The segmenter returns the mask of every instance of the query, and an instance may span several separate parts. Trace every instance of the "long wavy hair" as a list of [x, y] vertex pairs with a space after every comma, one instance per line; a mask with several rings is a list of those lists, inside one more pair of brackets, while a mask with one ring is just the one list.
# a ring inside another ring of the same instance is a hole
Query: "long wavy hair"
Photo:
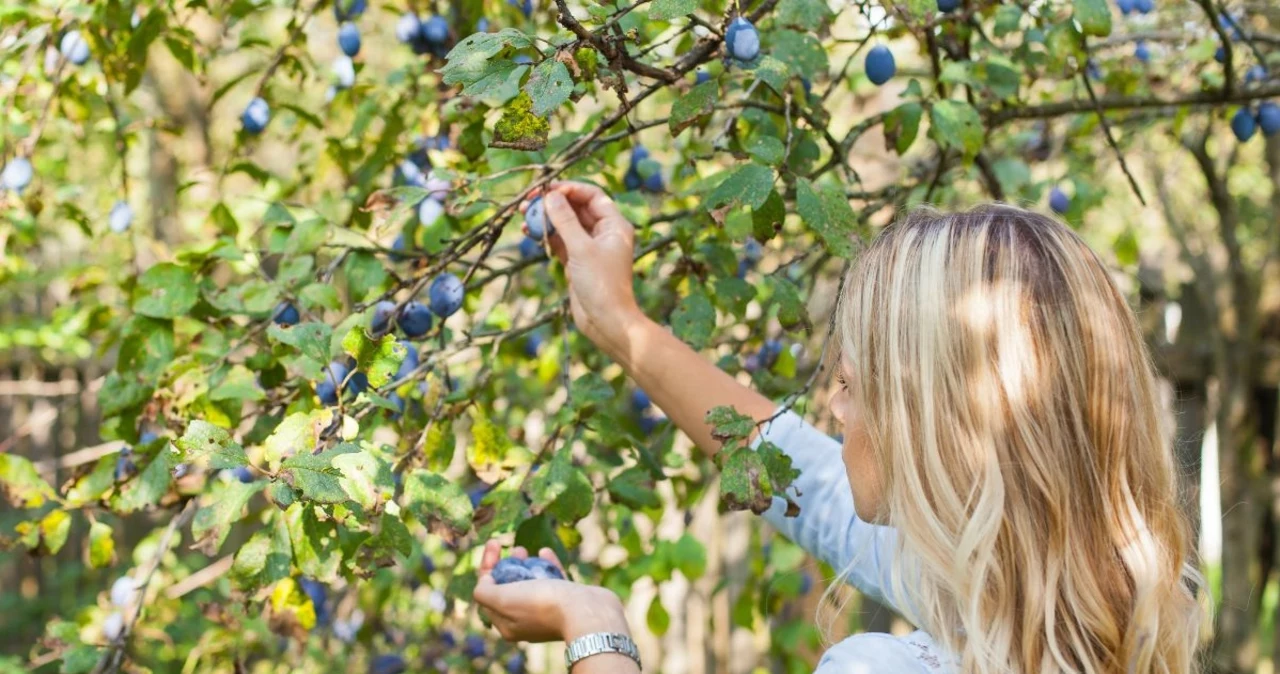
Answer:
[[891, 590], [914, 621], [951, 652], [964, 673], [1186, 673], [1197, 669], [1197, 647], [1206, 610], [1169, 440], [1162, 424], [1152, 364], [1134, 315], [1099, 257], [1071, 229], [1048, 217], [1010, 206], [992, 205], [953, 215], [922, 209], [887, 228], [861, 255], [847, 277], [839, 311], [842, 352], [854, 371], [851, 387], [883, 478], [886, 522], [901, 532]]

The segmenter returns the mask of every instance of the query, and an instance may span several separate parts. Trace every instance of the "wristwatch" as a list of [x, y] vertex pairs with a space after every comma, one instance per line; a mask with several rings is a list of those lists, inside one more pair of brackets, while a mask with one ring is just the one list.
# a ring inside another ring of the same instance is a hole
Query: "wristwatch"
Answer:
[[642, 669], [641, 661], [638, 649], [632, 639], [627, 635], [619, 633], [601, 633], [588, 634], [573, 640], [566, 645], [565, 656], [566, 668], [571, 671], [574, 664], [590, 656], [605, 653], [616, 653], [624, 655], [630, 658]]

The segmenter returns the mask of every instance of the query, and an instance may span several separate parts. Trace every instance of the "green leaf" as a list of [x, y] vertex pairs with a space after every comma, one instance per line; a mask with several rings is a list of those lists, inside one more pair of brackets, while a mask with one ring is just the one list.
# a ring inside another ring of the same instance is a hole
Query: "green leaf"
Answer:
[[672, 134], [677, 135], [683, 130], [714, 111], [714, 107], [719, 99], [719, 86], [716, 81], [711, 80], [695, 86], [682, 96], [678, 97], [672, 106], [668, 124]]
[[930, 108], [930, 119], [931, 123], [930, 136], [945, 147], [960, 150], [967, 159], [972, 159], [982, 148], [985, 132], [979, 113], [967, 102], [956, 100], [943, 100], [936, 103]]
[[326, 408], [305, 412], [296, 412], [291, 414], [280, 423], [266, 440], [264, 444], [265, 453], [264, 457], [272, 470], [284, 458], [299, 454], [312, 452], [316, 447], [320, 433], [333, 422], [334, 412]]
[[755, 287], [743, 280], [735, 277], [722, 277], [715, 281], [713, 297], [721, 308], [741, 318], [745, 316], [750, 301], [756, 297], [756, 291]]
[[676, 336], [698, 350], [706, 347], [715, 328], [716, 316], [715, 310], [705, 293], [701, 289], [696, 289], [681, 300], [671, 317], [671, 325]]
[[335, 458], [347, 454], [361, 452], [355, 444], [343, 443], [317, 454], [306, 452], [297, 453], [283, 461], [281, 465], [280, 477], [295, 489], [300, 491], [304, 497], [319, 503], [333, 504], [345, 502], [350, 498], [342, 486], [342, 473], [333, 463]]
[[411, 473], [404, 478], [404, 491], [405, 507], [422, 522], [441, 522], [459, 535], [470, 529], [473, 511], [469, 496], [455, 483], [440, 475], [432, 472], [419, 470]]
[[778, 322], [785, 328], [808, 323], [807, 310], [804, 302], [800, 296], [800, 289], [793, 283], [782, 276], [767, 276], [764, 281], [770, 290], [770, 306], [776, 306]]
[[208, 456], [210, 469], [234, 468], [247, 465], [248, 459], [243, 447], [235, 441], [227, 430], [202, 420], [194, 420], [189, 423], [184, 435], [174, 443], [184, 454], [185, 460], [192, 461]]
[[581, 411], [613, 399], [615, 395], [613, 388], [597, 373], [590, 372], [574, 380], [570, 389], [570, 402], [575, 410]]
[[754, 74], [777, 92], [783, 92], [791, 78], [790, 67], [779, 59], [767, 54], [760, 58], [755, 68]]
[[134, 512], [155, 504], [168, 490], [172, 478], [171, 471], [175, 464], [174, 453], [167, 448], [162, 448], [137, 477], [124, 484], [111, 500], [111, 509], [123, 513]]
[[279, 342], [296, 348], [305, 356], [323, 364], [328, 364], [330, 355], [330, 344], [332, 337], [332, 328], [327, 324], [316, 322], [308, 322], [290, 326], [282, 326], [273, 323], [267, 330], [268, 336]]
[[153, 392], [152, 388], [138, 381], [134, 373], [111, 372], [106, 377], [98, 396], [104, 418], [118, 416], [140, 407], [150, 399]]
[[332, 463], [341, 475], [339, 482], [341, 487], [351, 499], [367, 510], [371, 510], [382, 501], [385, 496], [394, 494], [394, 479], [388, 465], [378, 459], [373, 453], [366, 451], [357, 451], [335, 457]]
[[1015, 4], [1001, 4], [995, 12], [994, 33], [995, 37], [1004, 37], [1018, 30], [1020, 21], [1023, 13], [1021, 7]]
[[817, 188], [806, 179], [796, 179], [797, 211], [805, 225], [821, 237], [828, 251], [836, 256], [848, 259], [852, 258], [854, 251], [854, 236], [857, 224], [857, 220], [843, 192], [837, 188], [823, 187]]
[[535, 516], [551, 508], [559, 521], [565, 524], [572, 524], [589, 514], [593, 504], [593, 490], [590, 482], [582, 470], [573, 465], [571, 448], [566, 444], [554, 454], [551, 461], [544, 465], [528, 480], [526, 491], [530, 499], [530, 512]]
[[391, 334], [387, 334], [378, 339], [372, 338], [361, 325], [355, 325], [348, 331], [342, 342], [343, 351], [357, 360], [357, 369], [366, 373], [370, 387], [380, 388], [392, 380], [399, 368], [407, 353], [406, 348]]
[[424, 455], [427, 461], [427, 467], [434, 471], [445, 471], [452, 461], [456, 448], [456, 436], [453, 430], [453, 422], [451, 418], [443, 418], [433, 423], [428, 431], [424, 444]]
[[194, 540], [193, 547], [211, 556], [216, 554], [227, 537], [232, 525], [241, 519], [244, 508], [251, 497], [263, 489], [266, 483], [261, 481], [245, 483], [235, 479], [221, 483], [209, 496], [207, 503], [197, 511], [192, 521], [191, 530]]
[[293, 554], [289, 530], [283, 517], [272, 517], [271, 523], [255, 532], [251, 538], [237, 551], [231, 569], [231, 576], [245, 587], [260, 587], [272, 584], [290, 575]]
[[380, 519], [377, 531], [363, 542], [362, 547], [373, 555], [377, 566], [389, 566], [395, 563], [394, 555], [408, 557], [413, 553], [412, 536], [407, 527], [397, 518], [387, 513], [383, 513]]
[[40, 508], [47, 500], [56, 498], [54, 490], [39, 474], [33, 463], [26, 458], [8, 453], [0, 453], [0, 485], [6, 498], [13, 506], [21, 508]]
[[71, 515], [63, 510], [52, 510], [41, 519], [39, 527], [42, 541], [49, 554], [56, 555], [66, 543], [70, 531], [71, 521]]
[[115, 554], [115, 548], [112, 528], [103, 522], [95, 520], [91, 522], [88, 540], [89, 542], [88, 552], [89, 568], [102, 568], [111, 564]]
[[672, 550], [675, 564], [684, 576], [691, 581], [697, 580], [703, 576], [706, 570], [707, 564], [706, 550], [702, 543], [686, 532], [675, 544]]
[[112, 453], [102, 457], [96, 462], [90, 472], [76, 479], [73, 485], [66, 489], [65, 499], [68, 506], [75, 507], [80, 507], [100, 499], [115, 483], [114, 475], [117, 458], [117, 454]]
[[784, 29], [773, 32], [771, 55], [787, 65], [793, 76], [798, 77], [812, 78], [815, 73], [826, 73], [829, 69], [827, 53], [815, 35]]
[[137, 313], [155, 318], [175, 318], [186, 315], [195, 305], [199, 296], [197, 281], [194, 274], [186, 268], [172, 263], [161, 263], [150, 268], [139, 277], [137, 286], [133, 293], [132, 307]]
[[810, 31], [816, 31], [826, 23], [832, 15], [827, 3], [822, 0], [781, 0], [778, 5], [777, 18], [781, 24], [793, 26]]
[[529, 65], [516, 63], [510, 59], [496, 58], [486, 64], [486, 72], [462, 90], [463, 95], [479, 98], [494, 106], [500, 106], [518, 95], [520, 91], [520, 83], [526, 71], [531, 69]]
[[697, 8], [697, 0], [656, 0], [652, 3], [649, 13], [649, 19], [656, 21], [669, 21], [674, 18], [685, 16], [694, 12]]
[[1110, 8], [1105, 0], [1073, 0], [1073, 16], [1085, 35], [1099, 37], [1105, 37], [1110, 35], [1112, 29]]
[[607, 489], [613, 501], [635, 509], [652, 508], [657, 508], [661, 506], [661, 501], [658, 496], [653, 478], [649, 471], [640, 466], [631, 466], [607, 481]]
[[752, 157], [768, 165], [775, 166], [782, 164], [785, 154], [785, 147], [782, 141], [772, 135], [753, 135], [746, 144], [746, 150]]
[[265, 400], [265, 394], [257, 383], [255, 374], [243, 365], [237, 364], [230, 369], [224, 379], [208, 393], [209, 399], [215, 401], [234, 400], [249, 401]]
[[661, 595], [655, 594], [651, 601], [648, 609], [646, 613], [646, 623], [651, 633], [659, 637], [663, 636], [669, 628], [671, 619], [669, 613], [663, 606], [661, 602]]
[[344, 266], [344, 271], [350, 297], [354, 301], [366, 301], [372, 293], [380, 291], [388, 276], [382, 261], [372, 254], [363, 252], [356, 252], [349, 255]]
[[529, 36], [516, 29], [505, 28], [495, 33], [479, 32], [462, 39], [446, 56], [447, 64], [439, 70], [446, 84], [470, 84], [484, 77], [489, 73], [488, 64], [490, 59], [509, 47], [518, 50], [533, 45]]
[[288, 530], [294, 563], [302, 574], [310, 576], [322, 582], [332, 582], [336, 580], [343, 558], [340, 550], [336, 524], [330, 518], [322, 522], [316, 514], [316, 505], [297, 501], [284, 512], [284, 520]]
[[914, 142], [918, 134], [920, 121], [923, 115], [923, 106], [917, 102], [907, 102], [890, 111], [885, 117], [884, 126], [884, 131], [886, 142], [886, 148], [890, 148], [900, 155], [904, 154]]
[[574, 88], [573, 81], [565, 64], [557, 59], [552, 58], [543, 60], [535, 66], [524, 88], [532, 102], [532, 114], [544, 118], [570, 98]]
[[756, 514], [763, 514], [772, 504], [773, 489], [768, 476], [768, 472], [760, 455], [746, 447], [736, 446], [723, 449], [718, 456], [722, 462], [720, 489], [720, 498], [725, 507], [730, 511], [750, 510]]
[[505, 433], [489, 420], [484, 410], [479, 406], [471, 407], [472, 424], [471, 429], [472, 441], [467, 448], [467, 459], [472, 468], [478, 472], [484, 472], [504, 462], [510, 443]]
[[760, 208], [769, 197], [775, 177], [772, 169], [757, 163], [751, 162], [739, 167], [714, 189], [705, 201], [704, 206], [709, 210], [726, 206], [731, 207], [747, 206], [753, 208]]
[[484, 521], [477, 517], [476, 522], [477, 536], [482, 540], [515, 530], [528, 517], [525, 496], [518, 487], [518, 477], [514, 476], [505, 480], [488, 493], [483, 499], [481, 514], [488, 514], [488, 519]]
[[709, 411], [706, 417], [706, 422], [713, 426], [712, 437], [722, 442], [737, 441], [745, 442], [756, 427], [756, 423], [751, 417], [737, 412], [734, 408], [727, 406], [718, 406]]

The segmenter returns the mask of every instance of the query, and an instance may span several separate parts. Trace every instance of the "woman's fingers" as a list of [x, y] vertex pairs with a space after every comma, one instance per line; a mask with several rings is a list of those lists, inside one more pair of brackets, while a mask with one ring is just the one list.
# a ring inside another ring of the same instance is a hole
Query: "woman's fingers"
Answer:
[[493, 568], [501, 558], [501, 547], [497, 540], [491, 540], [486, 543], [484, 547], [479, 570], [480, 576], [486, 576], [491, 573]]
[[526, 549], [522, 546], [518, 546], [513, 548], [511, 556], [517, 559], [521, 559], [522, 560], [528, 558], [528, 553]]
[[544, 198], [544, 205], [548, 217], [551, 223], [555, 228], [555, 234], [563, 241], [569, 255], [584, 253], [589, 245], [591, 237], [584, 229], [574, 208], [563, 194], [557, 191], [551, 191]]
[[540, 549], [538, 556], [542, 559], [552, 563], [557, 567], [565, 578], [568, 578], [568, 575], [557, 555], [549, 548], [544, 547]]
[[565, 195], [566, 199], [577, 209], [582, 212], [581, 220], [586, 224], [593, 226], [600, 221], [623, 217], [615, 202], [602, 188], [588, 183], [568, 181], [551, 183], [550, 189]]

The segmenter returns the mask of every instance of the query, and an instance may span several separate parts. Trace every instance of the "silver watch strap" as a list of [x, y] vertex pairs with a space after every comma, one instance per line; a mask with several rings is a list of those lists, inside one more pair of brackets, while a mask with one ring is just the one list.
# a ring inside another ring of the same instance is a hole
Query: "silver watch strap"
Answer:
[[617, 633], [610, 633], [602, 632], [584, 635], [566, 644], [565, 657], [566, 667], [571, 670], [574, 664], [585, 658], [602, 653], [619, 653], [632, 659], [642, 669], [639, 651], [634, 642], [628, 635]]

